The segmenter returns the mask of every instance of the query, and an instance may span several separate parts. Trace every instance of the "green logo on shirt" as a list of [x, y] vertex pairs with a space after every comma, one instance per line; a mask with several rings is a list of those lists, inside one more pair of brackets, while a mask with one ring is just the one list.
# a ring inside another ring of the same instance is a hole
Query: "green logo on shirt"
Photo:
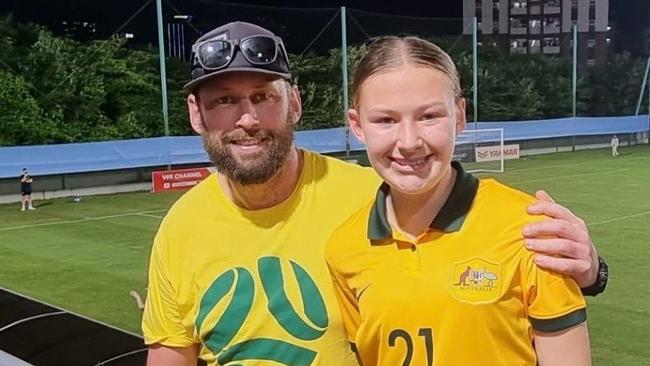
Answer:
[[[315, 351], [280, 340], [265, 338], [255, 338], [231, 345], [229, 344], [243, 325], [251, 310], [256, 289], [252, 274], [246, 269], [239, 266], [220, 275], [211, 285], [202, 297], [195, 325], [199, 333], [206, 317], [232, 289], [231, 300], [212, 329], [203, 335], [203, 341], [207, 348], [217, 355], [220, 364], [251, 359], [262, 360], [270, 360], [281, 364], [295, 366], [309, 366], [317, 356]], [[258, 272], [261, 279], [263, 291], [267, 300], [270, 314], [286, 332], [297, 339], [307, 341], [315, 340], [323, 336], [327, 328], [329, 320], [324, 300], [315, 282], [305, 269], [294, 261], [289, 261], [302, 298], [304, 319], [300, 315], [288, 298], [285, 288], [285, 281], [279, 257], [268, 256], [258, 259]]]

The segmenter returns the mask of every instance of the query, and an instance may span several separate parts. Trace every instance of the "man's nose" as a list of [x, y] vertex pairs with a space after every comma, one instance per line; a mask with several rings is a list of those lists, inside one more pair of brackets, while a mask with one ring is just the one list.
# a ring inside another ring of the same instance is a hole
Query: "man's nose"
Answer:
[[247, 98], [242, 98], [239, 103], [240, 113], [240, 117], [236, 124], [239, 128], [255, 128], [259, 123], [257, 112], [253, 103]]

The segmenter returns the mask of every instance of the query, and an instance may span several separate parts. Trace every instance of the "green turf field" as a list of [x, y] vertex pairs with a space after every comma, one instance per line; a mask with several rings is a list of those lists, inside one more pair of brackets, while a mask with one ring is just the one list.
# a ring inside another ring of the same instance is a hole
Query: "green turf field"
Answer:
[[[138, 333], [140, 313], [128, 292], [132, 289], [144, 291], [149, 250], [153, 236], [162, 217], [179, 194], [127, 194], [87, 197], [79, 204], [67, 198], [37, 203], [37, 211], [19, 212], [19, 204], [0, 205], [0, 285], [50, 303]], [[648, 241], [650, 230], [650, 146], [640, 146], [631, 148], [620, 148], [621, 156], [613, 160], [608, 149], [546, 155], [506, 162], [506, 173], [495, 175], [498, 179], [529, 192], [543, 188], [587, 220], [600, 252], [610, 263], [611, 276], [606, 294], [589, 300], [589, 325], [595, 364], [603, 366], [627, 365], [650, 365], [650, 349], [647, 345], [650, 332], [650, 265]]]

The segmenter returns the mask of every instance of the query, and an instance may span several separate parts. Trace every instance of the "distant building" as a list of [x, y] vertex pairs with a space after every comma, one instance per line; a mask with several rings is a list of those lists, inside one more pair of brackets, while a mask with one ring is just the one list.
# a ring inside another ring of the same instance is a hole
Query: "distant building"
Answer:
[[87, 21], [75, 20], [63, 20], [60, 24], [61, 29], [64, 35], [68, 37], [72, 38], [76, 40], [83, 41], [92, 40], [97, 38], [97, 28], [96, 23]]
[[606, 63], [610, 39], [608, 35], [609, 29], [609, 0], [463, 0], [464, 34], [472, 34], [472, 18], [477, 16], [478, 30], [482, 35], [494, 35], [496, 42], [509, 49], [510, 53], [525, 54], [542, 54], [572, 56], [572, 25], [576, 23], [578, 34], [578, 60], [581, 65], [590, 67]]
[[171, 57], [185, 60], [189, 59], [189, 55], [191, 48], [191, 40], [186, 39], [186, 32], [185, 32], [187, 21], [175, 19], [175, 21], [166, 24], [167, 28], [167, 49], [168, 57]]

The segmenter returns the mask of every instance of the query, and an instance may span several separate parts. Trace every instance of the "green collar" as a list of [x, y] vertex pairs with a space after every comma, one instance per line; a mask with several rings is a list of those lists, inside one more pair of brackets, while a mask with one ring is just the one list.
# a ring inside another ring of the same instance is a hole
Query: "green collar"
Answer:
[[[469, 211], [478, 189], [479, 180], [469, 173], [466, 173], [459, 162], [454, 161], [450, 164], [457, 172], [456, 178], [451, 193], [441, 209], [429, 226], [432, 229], [448, 232], [454, 232], [460, 230]], [[369, 240], [373, 241], [386, 239], [392, 236], [392, 230], [387, 218], [386, 211], [386, 199], [390, 190], [390, 186], [384, 182], [379, 189], [369, 215], [367, 236]]]

